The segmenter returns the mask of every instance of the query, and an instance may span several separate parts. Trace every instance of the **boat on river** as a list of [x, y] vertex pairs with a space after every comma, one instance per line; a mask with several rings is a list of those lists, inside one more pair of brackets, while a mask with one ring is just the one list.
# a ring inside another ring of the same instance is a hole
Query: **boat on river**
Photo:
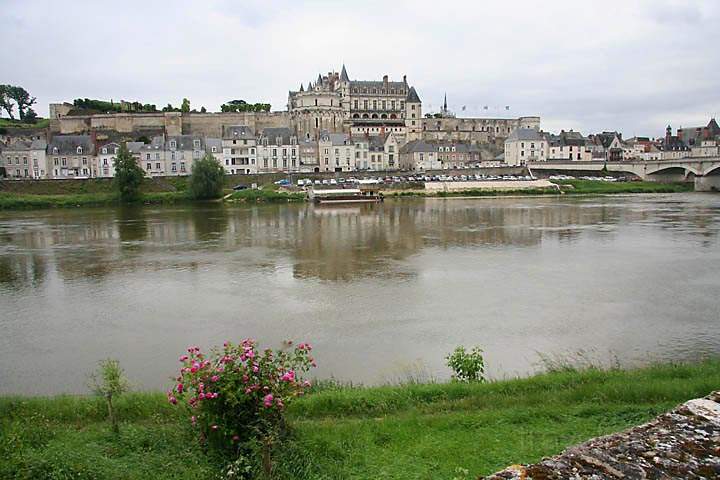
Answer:
[[316, 189], [312, 188], [308, 190], [308, 198], [316, 203], [321, 204], [356, 203], [369, 203], [382, 201], [383, 197], [377, 189], [361, 188], [323, 189]]

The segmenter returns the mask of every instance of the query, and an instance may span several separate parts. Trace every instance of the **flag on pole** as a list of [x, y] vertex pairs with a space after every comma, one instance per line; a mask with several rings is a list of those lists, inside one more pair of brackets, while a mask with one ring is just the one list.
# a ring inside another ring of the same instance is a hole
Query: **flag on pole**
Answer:
[[510, 107], [506, 105], [505, 108], [507, 110], [511, 109], [510, 108]]
[[464, 104], [462, 107], [462, 111], [465, 111], [466, 110], [466, 106]]

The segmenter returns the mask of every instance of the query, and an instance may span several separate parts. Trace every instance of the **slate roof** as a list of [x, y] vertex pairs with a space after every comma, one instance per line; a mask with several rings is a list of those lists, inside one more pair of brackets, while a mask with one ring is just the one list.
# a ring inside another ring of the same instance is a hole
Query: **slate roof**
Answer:
[[421, 101], [414, 87], [410, 87], [407, 94], [406, 103], [421, 103]]
[[[90, 135], [58, 135], [53, 137], [48, 147], [49, 154], [68, 155], [78, 155], [77, 150], [78, 147], [82, 147], [82, 155], [94, 155], [94, 146]], [[57, 153], [55, 153], [55, 149], [57, 149]]]
[[4, 147], [0, 142], [4, 152], [15, 151], [46, 150], [47, 144], [44, 140], [40, 140], [36, 139], [31, 141], [27, 140], [16, 140], [12, 143]]
[[343, 64], [340, 77], [340, 81], [350, 81], [346, 69], [345, 65]]
[[212, 151], [212, 147], [215, 147], [216, 149], [215, 153], [219, 153], [222, 152], [222, 140], [218, 138], [207, 137], [206, 139], [205, 137], [205, 143], [206, 151], [209, 153], [213, 153]]
[[538, 130], [529, 128], [517, 128], [507, 137], [507, 141], [541, 141], [545, 139], [543, 135]]
[[[289, 128], [285, 127], [264, 128], [259, 138], [267, 138], [268, 144], [275, 145], [289, 145], [291, 142], [291, 137], [295, 137]], [[278, 142], [277, 138], [280, 138], [280, 142]]]
[[224, 129], [223, 139], [255, 139], [255, 132], [251, 127], [243, 125], [237, 125], [235, 126], [229, 126]]
[[131, 153], [136, 154], [134, 153], [139, 153], [141, 149], [141, 147], [145, 145], [144, 142], [126, 142], [126, 146]]
[[439, 152], [440, 147], [455, 147], [455, 152], [445, 152], [443, 149], [443, 153], [480, 153], [480, 149], [475, 145], [460, 142], [456, 143], [444, 142], [427, 142], [423, 140], [415, 140], [407, 143], [400, 149], [400, 153], [432, 152]]
[[330, 142], [332, 146], [342, 146], [351, 144], [351, 138], [349, 135], [342, 133], [331, 133], [323, 132], [321, 135], [321, 140], [325, 142]]

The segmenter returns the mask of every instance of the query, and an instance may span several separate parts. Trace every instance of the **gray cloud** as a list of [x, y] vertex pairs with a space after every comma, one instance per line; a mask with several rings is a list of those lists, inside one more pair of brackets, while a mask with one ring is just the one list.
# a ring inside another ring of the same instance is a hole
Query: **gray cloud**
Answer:
[[236, 98], [269, 102], [278, 110], [285, 109], [287, 91], [316, 78], [317, 73], [339, 68], [344, 60], [353, 79], [374, 79], [386, 74], [399, 80], [404, 73], [422, 96], [426, 108], [438, 109], [446, 91], [451, 108], [469, 115], [542, 115], [544, 129], [572, 128], [586, 132], [615, 128], [631, 134], [661, 135], [665, 125], [703, 124], [720, 110], [720, 93], [714, 80], [720, 70], [720, 58], [714, 50], [719, 41], [720, 3], [712, 1], [655, 1], [553, 2], [508, 1], [497, 3], [466, 1], [445, 2], [415, 1], [380, 2], [221, 0], [161, 2], [129, 0], [122, 2], [4, 0], [0, 28], [0, 39], [7, 47], [0, 52], [4, 75], [0, 82], [23, 85], [38, 97], [40, 114], [47, 114], [47, 103], [84, 97], [138, 100], [163, 105], [189, 97], [193, 106], [217, 110], [222, 102]]

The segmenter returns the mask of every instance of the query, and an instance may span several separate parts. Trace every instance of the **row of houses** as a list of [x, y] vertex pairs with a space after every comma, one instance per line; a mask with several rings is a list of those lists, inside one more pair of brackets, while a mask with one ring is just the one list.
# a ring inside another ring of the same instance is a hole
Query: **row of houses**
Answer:
[[[322, 132], [317, 140], [300, 139], [288, 128], [266, 128], [258, 133], [245, 124], [225, 128], [221, 139], [196, 135], [153, 136], [148, 143], [132, 141], [125, 144], [147, 176], [179, 176], [191, 174], [193, 162], [208, 154], [212, 155], [224, 168], [228, 174], [250, 174], [280, 172], [293, 173], [447, 169], [479, 165], [481, 158], [478, 146], [457, 142], [428, 142], [419, 139], [403, 145], [392, 131], [378, 135]], [[17, 178], [54, 179], [115, 177], [114, 163], [121, 146], [118, 142], [100, 142], [95, 135], [54, 135], [48, 143], [43, 138], [16, 139], [2, 149], [0, 163], [7, 176]]]
[[571, 131], [561, 131], [558, 135], [533, 129], [519, 128], [512, 132], [505, 141], [504, 156], [503, 160], [506, 165], [524, 165], [530, 162], [549, 161], [637, 161], [670, 160], [691, 157], [720, 157], [720, 127], [713, 117], [705, 127], [681, 128], [673, 136], [671, 125], [667, 127], [665, 136], [657, 138], [637, 137], [623, 140], [621, 133], [613, 131], [584, 136], [579, 132]]

